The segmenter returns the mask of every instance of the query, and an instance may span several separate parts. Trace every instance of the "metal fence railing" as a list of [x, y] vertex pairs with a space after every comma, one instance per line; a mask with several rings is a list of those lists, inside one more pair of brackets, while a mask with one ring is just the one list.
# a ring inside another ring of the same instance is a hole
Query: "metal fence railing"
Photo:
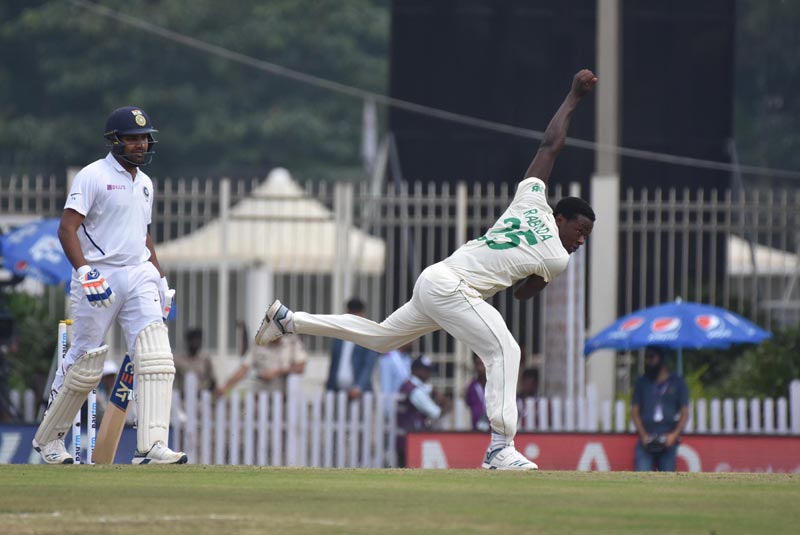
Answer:
[[[449, 255], [461, 242], [481, 235], [506, 207], [515, 190], [516, 184], [461, 184], [405, 182], [374, 189], [365, 183], [307, 183], [277, 190], [263, 179], [155, 178], [156, 200], [151, 231], [158, 249], [206, 231], [213, 238], [199, 244], [201, 260], [182, 264], [163, 263], [173, 286], [178, 290], [178, 319], [169, 326], [173, 347], [180, 348], [188, 327], [202, 327], [206, 345], [221, 359], [242, 352], [241, 326], [247, 326], [250, 336], [261, 317], [266, 300], [276, 295], [295, 308], [321, 313], [339, 312], [348, 296], [359, 295], [368, 303], [368, 317], [380, 321], [409, 298], [415, 278], [424, 267]], [[625, 190], [621, 198], [619, 217], [620, 258], [618, 308], [620, 314], [678, 297], [727, 307], [769, 328], [796, 325], [800, 319], [799, 251], [800, 190], [748, 190], [738, 196], [729, 191]], [[54, 176], [0, 176], [0, 207], [6, 227], [33, 217], [58, 216], [66, 194], [64, 180]], [[563, 360], [566, 356], [550, 352], [541, 335], [548, 308], [542, 298], [520, 303], [503, 291], [490, 300], [503, 314], [512, 332], [525, 347], [523, 366]], [[290, 242], [308, 242], [309, 229], [300, 224], [277, 231], [270, 227], [281, 216], [353, 231], [337, 233], [319, 242], [319, 248], [331, 248], [329, 265], [295, 259], [292, 270], [268, 265], [257, 253], [280, 238]], [[470, 356], [442, 331], [424, 336], [412, 350], [436, 355], [439, 369], [435, 384], [460, 397], [471, 373]], [[358, 268], [367, 248], [354, 245], [365, 239], [382, 250], [380, 270]], [[220, 241], [237, 242], [252, 254], [247, 258], [209, 252], [229, 250]], [[310, 354], [326, 355], [329, 342], [323, 339], [306, 340]], [[116, 355], [124, 352], [122, 337], [116, 331], [111, 344]], [[237, 232], [247, 224], [264, 223], [262, 230]], [[557, 184], [550, 193], [555, 201], [566, 193]], [[588, 254], [602, 254], [589, 241]], [[237, 209], [247, 204], [249, 213]]]
[[[391, 400], [388, 411], [382, 395], [369, 393], [357, 402], [348, 402], [346, 393], [320, 392], [308, 396], [299, 388], [290, 388], [286, 398], [279, 392], [234, 391], [228, 398], [214, 399], [211, 392], [196, 390], [196, 381], [188, 378], [186, 390], [174, 394], [171, 447], [188, 452], [190, 463], [213, 464], [334, 467], [396, 467], [396, 441], [398, 431], [395, 418], [396, 400]], [[800, 379], [792, 382], [786, 397], [759, 399], [699, 399], [691, 402], [686, 434], [739, 435], [783, 435], [800, 436]], [[551, 398], [529, 398], [522, 401], [519, 431], [524, 432], [583, 432], [634, 433], [634, 428], [623, 400], [599, 402], [590, 396], [573, 399]], [[463, 401], [457, 400], [452, 411], [435, 424], [435, 429], [446, 431], [465, 431], [470, 429], [469, 411]], [[32, 395], [15, 393], [11, 398], [20, 405], [17, 411], [30, 419], [35, 412]]]

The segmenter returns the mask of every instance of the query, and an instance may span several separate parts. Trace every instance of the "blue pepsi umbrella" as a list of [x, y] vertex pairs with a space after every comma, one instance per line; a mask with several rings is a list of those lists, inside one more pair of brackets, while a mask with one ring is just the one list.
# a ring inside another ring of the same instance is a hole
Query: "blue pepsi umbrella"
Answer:
[[38, 221], [21, 226], [6, 234], [1, 236], [2, 248], [3, 266], [19, 276], [31, 277], [45, 284], [55, 285], [64, 282], [68, 286], [71, 279], [72, 267], [65, 255], [57, 235], [59, 223], [59, 218], [52, 218]]
[[678, 299], [674, 302], [662, 304], [639, 310], [623, 317], [593, 337], [586, 341], [583, 354], [587, 355], [599, 349], [611, 349], [621, 351], [639, 349], [651, 345], [669, 348], [678, 351], [678, 372], [682, 374], [682, 349], [728, 349], [732, 344], [759, 343], [773, 336], [741, 316], [725, 309], [700, 303], [686, 302]]

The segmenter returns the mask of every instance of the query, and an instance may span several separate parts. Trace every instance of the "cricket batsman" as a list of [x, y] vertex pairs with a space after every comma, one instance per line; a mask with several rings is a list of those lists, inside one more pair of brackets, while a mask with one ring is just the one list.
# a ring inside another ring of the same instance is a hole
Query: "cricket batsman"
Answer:
[[75, 462], [65, 449], [64, 437], [88, 393], [100, 380], [108, 347], [103, 343], [107, 332], [115, 320], [119, 322], [125, 336], [129, 354], [133, 356], [138, 420], [136, 450], [132, 464], [180, 464], [188, 462], [185, 453], [172, 451], [168, 446], [173, 377], [175, 372], [167, 328], [163, 322], [171, 308], [174, 294], [160, 268], [148, 228], [151, 220], [154, 197], [153, 182], [140, 168], [151, 162], [154, 152], [156, 130], [146, 112], [134, 105], [115, 109], [107, 119], [104, 135], [109, 154], [83, 168], [75, 177], [62, 214], [58, 235], [65, 253], [73, 267], [70, 296], [73, 319], [72, 343], [53, 381], [47, 410], [33, 441], [33, 447], [48, 464], [70, 464]]

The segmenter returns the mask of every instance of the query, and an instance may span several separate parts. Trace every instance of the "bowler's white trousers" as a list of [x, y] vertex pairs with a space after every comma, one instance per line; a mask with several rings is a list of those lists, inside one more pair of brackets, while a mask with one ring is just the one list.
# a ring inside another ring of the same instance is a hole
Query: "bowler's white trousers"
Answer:
[[150, 324], [162, 321], [162, 312], [158, 287], [161, 275], [151, 262], [147, 261], [135, 266], [118, 267], [93, 265], [106, 280], [115, 297], [115, 301], [107, 307], [94, 307], [90, 305], [74, 272], [70, 290], [70, 301], [73, 317], [71, 345], [65, 357], [63, 365], [58, 367], [51, 389], [50, 403], [62, 386], [66, 373], [79, 356], [104, 344], [107, 332], [117, 318], [125, 336], [129, 354], [134, 358], [135, 342], [140, 331]]
[[355, 315], [322, 315], [294, 312], [294, 331], [299, 334], [325, 336], [346, 340], [382, 353], [395, 349], [424, 335], [441, 328], [460, 341], [481, 358], [486, 368], [487, 378], [485, 396], [487, 414], [493, 430], [511, 439], [515, 436], [517, 427], [516, 387], [520, 361], [520, 348], [509, 331], [501, 314], [443, 263], [437, 263], [424, 270], [417, 280], [410, 300], [380, 323]]

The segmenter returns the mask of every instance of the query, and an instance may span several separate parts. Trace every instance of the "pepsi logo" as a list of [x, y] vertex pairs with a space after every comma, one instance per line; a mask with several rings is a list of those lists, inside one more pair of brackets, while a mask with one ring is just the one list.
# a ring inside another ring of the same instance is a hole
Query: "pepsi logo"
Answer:
[[15, 264], [15, 271], [20, 272], [24, 271], [28, 266], [28, 264], [26, 260], [22, 259]]
[[651, 330], [656, 333], [663, 333], [675, 331], [680, 328], [681, 324], [681, 319], [676, 317], [665, 317], [663, 318], [656, 318], [651, 324]]
[[640, 327], [644, 322], [644, 318], [640, 317], [634, 317], [627, 320], [620, 326], [620, 330], [625, 332], [632, 331]]
[[695, 321], [696, 325], [702, 329], [708, 331], [716, 329], [720, 327], [722, 323], [721, 319], [717, 316], [708, 314], [706, 315], [700, 315], [696, 316]]

